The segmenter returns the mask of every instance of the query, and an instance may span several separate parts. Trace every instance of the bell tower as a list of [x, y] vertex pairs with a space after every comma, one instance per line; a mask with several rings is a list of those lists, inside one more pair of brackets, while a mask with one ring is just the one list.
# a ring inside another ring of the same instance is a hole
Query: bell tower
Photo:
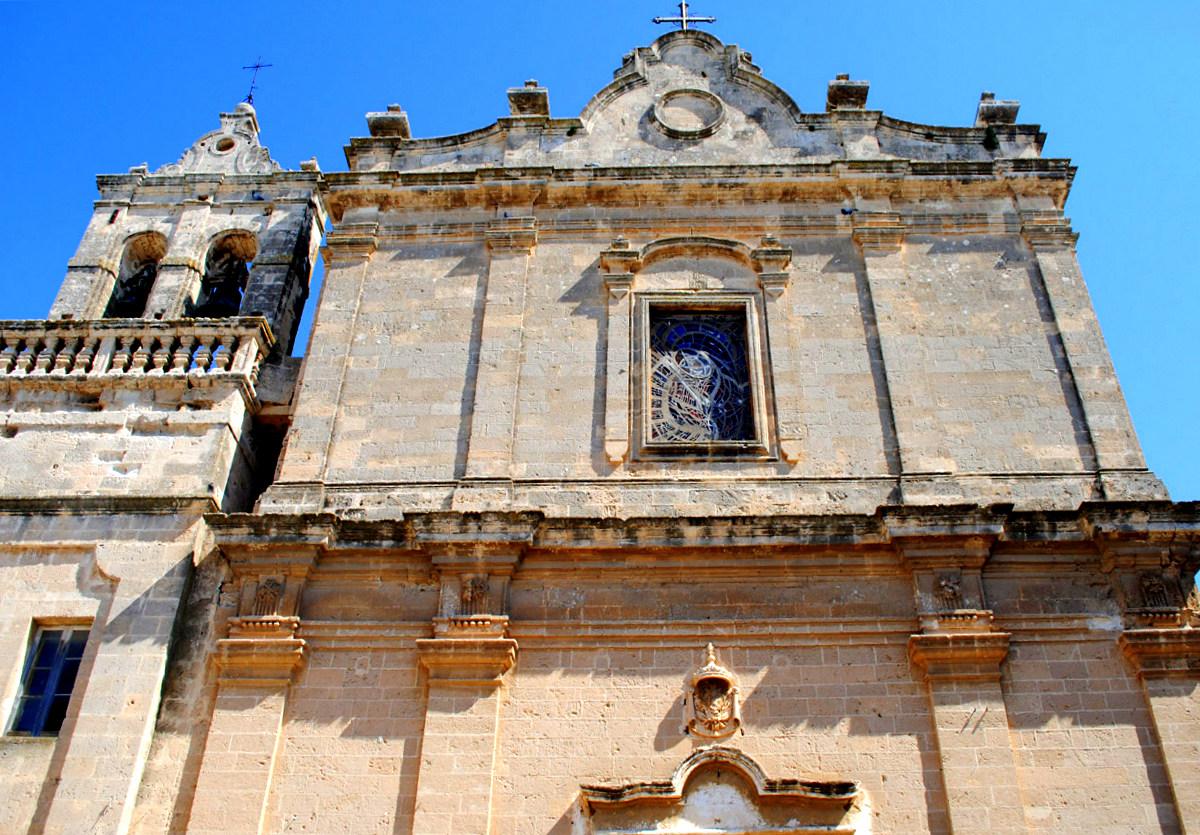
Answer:
[[220, 127], [199, 137], [177, 161], [150, 172], [146, 166], [135, 166], [125, 175], [103, 175], [97, 178], [100, 198], [50, 313], [51, 320], [129, 318], [161, 320], [263, 317], [274, 336], [273, 356], [287, 356], [293, 345], [325, 219], [316, 191], [322, 176], [314, 160], [301, 164], [301, 171], [284, 171], [260, 142], [255, 108], [244, 102], [220, 116]]

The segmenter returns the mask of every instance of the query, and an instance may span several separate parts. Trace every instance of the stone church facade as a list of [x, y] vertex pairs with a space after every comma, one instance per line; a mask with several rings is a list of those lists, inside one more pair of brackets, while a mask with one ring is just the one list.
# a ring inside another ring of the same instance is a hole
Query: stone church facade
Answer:
[[[702, 32], [681, 29], [629, 54], [577, 119], [551, 117], [548, 92], [534, 81], [508, 91], [510, 113], [487, 128], [439, 139], [415, 139], [400, 107], [366, 115], [370, 134], [347, 145], [348, 171], [281, 170], [261, 144], [254, 108], [241, 104], [171, 166], [100, 178], [95, 212], [46, 321], [0, 321], [3, 477], [0, 481], [1, 832], [43, 833], [831, 833], [1200, 832], [1200, 618], [1192, 579], [1200, 563], [1200, 507], [1174, 503], [1146, 467], [1074, 255], [1076, 237], [1062, 211], [1075, 169], [1041, 154], [1043, 133], [1017, 121], [1018, 104], [983, 95], [973, 127], [920, 126], [867, 109], [868, 83], [834, 79], [824, 113], [805, 113], [740, 50]], [[327, 269], [304, 361], [289, 358], [318, 249]]]

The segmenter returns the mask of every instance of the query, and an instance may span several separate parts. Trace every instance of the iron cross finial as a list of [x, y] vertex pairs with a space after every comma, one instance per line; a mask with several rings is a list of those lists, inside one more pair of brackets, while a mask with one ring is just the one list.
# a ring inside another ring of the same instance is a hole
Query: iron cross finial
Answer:
[[253, 98], [257, 83], [257, 75], [261, 69], [274, 67], [270, 64], [263, 64], [260, 56], [253, 65], [245, 66], [242, 67], [243, 70], [253, 70], [252, 80], [248, 94], [244, 101], [249, 104], [253, 105]]
[[696, 23], [716, 23], [716, 17], [698, 16], [690, 16], [688, 10], [688, 2], [679, 2], [680, 16], [660, 17], [655, 17], [652, 22], [656, 24], [671, 23], [678, 23], [684, 31], [689, 29], [689, 24]]

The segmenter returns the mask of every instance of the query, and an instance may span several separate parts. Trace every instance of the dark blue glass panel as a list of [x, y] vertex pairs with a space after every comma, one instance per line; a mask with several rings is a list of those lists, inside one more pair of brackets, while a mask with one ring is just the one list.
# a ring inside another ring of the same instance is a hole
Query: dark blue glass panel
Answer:
[[80, 664], [79, 659], [66, 659], [63, 664], [55, 687], [55, 695], [70, 695], [76, 679]]
[[13, 726], [13, 732], [25, 734], [35, 734], [37, 730], [38, 716], [41, 699], [22, 699], [19, 704], [17, 716]]
[[57, 630], [50, 630], [40, 633], [39, 640], [35, 656], [34, 665], [40, 667], [51, 667], [57, 655], [62, 637], [62, 632]]
[[82, 658], [88, 636], [88, 631], [76, 630], [72, 632], [70, 640], [67, 647], [66, 656], [67, 659], [78, 659]]
[[25, 688], [25, 697], [40, 697], [46, 692], [51, 676], [52, 669], [48, 668], [35, 667], [30, 671]]
[[54, 697], [50, 704], [49, 710], [40, 733], [43, 734], [57, 734], [61, 728], [69, 702], [69, 695]]

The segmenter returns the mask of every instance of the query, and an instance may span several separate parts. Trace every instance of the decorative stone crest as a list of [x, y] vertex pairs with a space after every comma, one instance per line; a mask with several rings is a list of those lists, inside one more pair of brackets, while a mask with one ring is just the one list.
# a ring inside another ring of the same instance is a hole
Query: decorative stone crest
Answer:
[[708, 643], [706, 663], [691, 676], [688, 696], [685, 700], [685, 713], [687, 717], [687, 732], [706, 738], [720, 738], [728, 736], [738, 730], [741, 724], [738, 680], [734, 674], [719, 664], [714, 644]]

